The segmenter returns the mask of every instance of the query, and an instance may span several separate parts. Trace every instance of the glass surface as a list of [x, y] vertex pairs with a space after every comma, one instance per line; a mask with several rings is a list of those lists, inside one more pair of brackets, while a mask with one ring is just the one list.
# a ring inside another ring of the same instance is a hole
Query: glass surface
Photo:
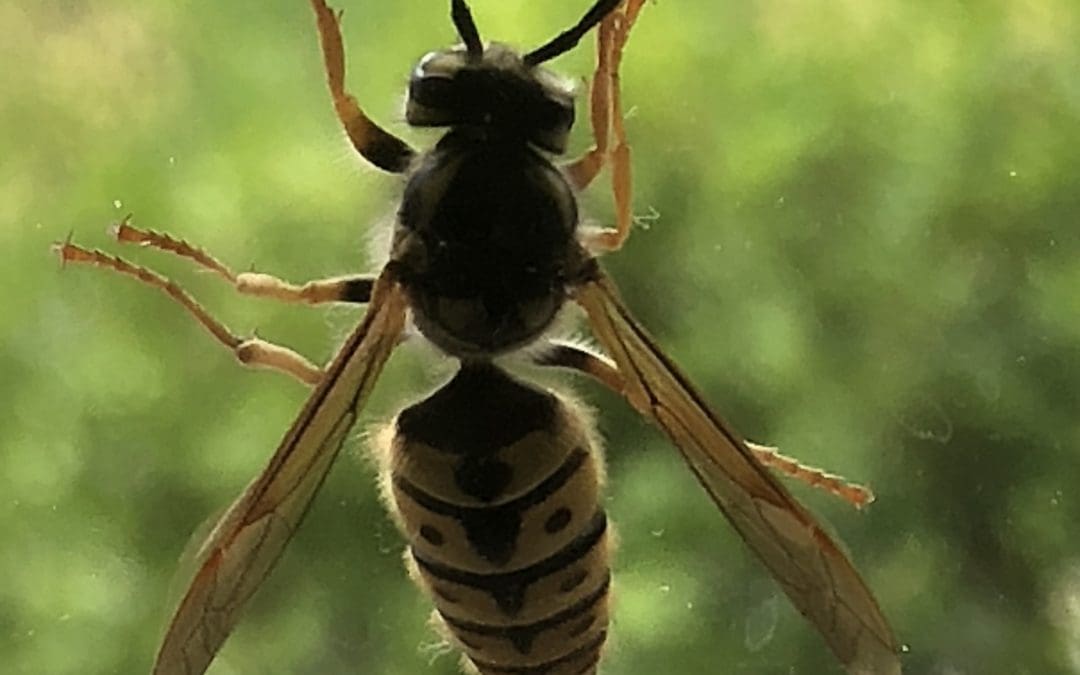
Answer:
[[[875, 488], [878, 501], [861, 513], [801, 484], [791, 488], [844, 542], [908, 649], [906, 673], [1080, 673], [1080, 425], [1080, 6], [1073, 0], [973, 2], [649, 2], [625, 56], [622, 82], [634, 155], [636, 229], [625, 250], [604, 261], [632, 308], [729, 421], [746, 436]], [[223, 283], [161, 253], [120, 248], [104, 231], [122, 215], [204, 246], [239, 270], [252, 266], [296, 281], [377, 268], [372, 246], [395, 213], [401, 181], [362, 164], [340, 132], [326, 91], [310, 9], [305, 2], [13, 2], [0, 4], [0, 251], [0, 404], [0, 671], [30, 674], [146, 672], [169, 611], [185, 542], [259, 471], [305, 398], [305, 388], [277, 374], [246, 372], [161, 294], [119, 276], [72, 265], [62, 272], [47, 247], [65, 236], [116, 252], [175, 277], [234, 329], [291, 345], [317, 362], [328, 358], [360, 314], [357, 308], [312, 309], [238, 297]], [[666, 441], [618, 400], [587, 382], [576, 382], [580, 397], [597, 410], [610, 470], [608, 508], [619, 532], [613, 633], [603, 673], [839, 673], [833, 658], [709, 501]], [[456, 662], [425, 624], [430, 605], [408, 581], [400, 563], [402, 542], [384, 513], [359, 434], [339, 460], [300, 532], [211, 669], [211, 673], [455, 673]], [[400, 112], [404, 86], [418, 56], [455, 40], [446, 2], [349, 2], [344, 22], [350, 87], [371, 115], [418, 146], [429, 147], [438, 133], [406, 129]], [[481, 34], [530, 48], [577, 20], [586, 2], [474, 2]], [[393, 361], [359, 430], [366, 431], [444, 379], [451, 367], [428, 349], [409, 348]], [[613, 218], [606, 176], [581, 198], [587, 217], [604, 224]], [[578, 81], [591, 73], [592, 37], [552, 66]], [[577, 125], [574, 152], [588, 147], [587, 125]]]

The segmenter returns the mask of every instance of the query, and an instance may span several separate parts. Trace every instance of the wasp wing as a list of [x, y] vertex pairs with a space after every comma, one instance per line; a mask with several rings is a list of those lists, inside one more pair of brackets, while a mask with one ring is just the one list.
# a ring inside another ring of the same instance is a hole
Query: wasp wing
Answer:
[[598, 270], [598, 277], [574, 289], [575, 301], [585, 309], [596, 337], [622, 373], [623, 394], [637, 411], [657, 424], [678, 447], [692, 471], [741, 536], [772, 573], [798, 610], [816, 626], [834, 653], [852, 675], [893, 675], [901, 672], [896, 639], [871, 592], [844, 553], [815, 520], [753, 456], [742, 439], [717, 416], [677, 366], [662, 351], [622, 303], [611, 280]]
[[158, 654], [153, 673], [157, 675], [195, 675], [203, 673], [235, 625], [241, 611], [273, 567], [306, 512], [384, 364], [399, 339], [404, 325], [407, 304], [400, 288], [385, 272], [375, 284], [372, 300], [361, 324], [353, 331], [328, 368], [264, 470], [218, 520], [199, 553], [197, 570], [171, 621]]

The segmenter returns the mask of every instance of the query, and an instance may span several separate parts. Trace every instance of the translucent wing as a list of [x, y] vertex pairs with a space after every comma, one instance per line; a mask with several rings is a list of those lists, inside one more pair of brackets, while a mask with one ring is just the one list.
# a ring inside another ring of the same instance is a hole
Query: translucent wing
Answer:
[[623, 394], [638, 412], [655, 422], [677, 446], [695, 475], [746, 542], [773, 574], [798, 610], [815, 625], [835, 654], [852, 675], [891, 675], [901, 673], [897, 642], [876, 601], [850, 561], [813, 518], [754, 458], [742, 439], [717, 416], [674, 363], [659, 348], [621, 302], [611, 281], [600, 271], [598, 278], [575, 289], [575, 300], [585, 309], [596, 337], [623, 375]]
[[195, 675], [203, 673], [235, 625], [244, 606], [268, 574], [298, 526], [331, 465], [388, 356], [399, 339], [405, 320], [405, 299], [398, 285], [384, 273], [377, 282], [366, 315], [336, 356], [266, 467], [219, 519], [199, 553], [197, 570], [171, 621], [159, 651], [153, 672], [157, 675]]

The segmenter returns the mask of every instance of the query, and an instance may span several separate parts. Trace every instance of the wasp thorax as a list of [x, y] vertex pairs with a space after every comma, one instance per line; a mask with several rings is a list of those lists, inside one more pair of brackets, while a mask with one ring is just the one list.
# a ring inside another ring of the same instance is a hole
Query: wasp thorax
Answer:
[[505, 45], [494, 43], [487, 46], [481, 55], [474, 57], [462, 46], [427, 54], [420, 61], [411, 76], [405, 117], [413, 126], [471, 126], [483, 129], [489, 134], [514, 138], [532, 143], [546, 151], [560, 153], [565, 151], [568, 135], [574, 120], [573, 93], [569, 85], [544, 69], [526, 65], [518, 53]]
[[434, 343], [451, 354], [468, 357], [502, 352], [529, 343], [548, 327], [565, 300], [567, 283], [578, 275], [584, 259], [575, 237], [577, 212], [574, 194], [560, 171], [530, 144], [495, 139], [471, 127], [455, 127], [417, 164], [404, 192], [393, 256], [399, 266], [418, 328]]

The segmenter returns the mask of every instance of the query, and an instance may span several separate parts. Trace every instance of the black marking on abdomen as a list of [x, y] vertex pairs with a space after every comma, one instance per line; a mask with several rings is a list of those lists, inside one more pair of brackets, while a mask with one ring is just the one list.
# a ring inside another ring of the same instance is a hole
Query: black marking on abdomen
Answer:
[[444, 452], [463, 455], [478, 455], [491, 454], [518, 441], [530, 432], [552, 429], [560, 405], [555, 395], [521, 383], [489, 362], [464, 363], [457, 374], [445, 385], [425, 400], [404, 410], [397, 418], [397, 433], [409, 441], [417, 441]]
[[454, 471], [454, 482], [463, 493], [486, 503], [491, 503], [500, 497], [513, 480], [514, 470], [512, 465], [499, 459], [483, 455], [478, 456], [469, 454]]
[[438, 598], [450, 604], [460, 604], [460, 598], [447, 591], [444, 589], [437, 586], [432, 586], [432, 590]]
[[485, 673], [493, 675], [547, 675], [554, 669], [569, 662], [587, 655], [591, 652], [596, 652], [588, 662], [583, 665], [582, 673], [588, 672], [599, 661], [599, 651], [606, 639], [607, 634], [606, 630], [599, 633], [597, 638], [587, 644], [564, 655], [540, 664], [528, 666], [503, 666], [473, 659], [473, 663]]
[[579, 623], [567, 632], [566, 636], [570, 638], [575, 638], [584, 634], [595, 624], [597, 618], [594, 614], [590, 614], [582, 619]]
[[496, 507], [465, 507], [443, 501], [429, 494], [403, 476], [394, 476], [395, 486], [425, 509], [434, 513], [453, 518], [462, 524], [468, 541], [479, 556], [496, 566], [503, 566], [512, 559], [515, 552], [524, 512], [541, 503], [562, 488], [585, 463], [588, 459], [588, 453], [580, 447], [571, 452], [562, 465], [530, 491], [515, 499]]
[[555, 534], [564, 529], [572, 521], [572, 514], [571, 510], [565, 507], [560, 507], [546, 521], [544, 527], [545, 531], [550, 534]]
[[571, 576], [562, 582], [559, 587], [560, 592], [565, 593], [570, 593], [584, 582], [588, 578], [589, 574], [587, 569], [580, 569]]
[[[440, 615], [456, 633], [465, 632], [483, 636], [503, 638], [511, 642], [521, 655], [526, 656], [531, 650], [534, 642], [540, 633], [569, 622], [592, 610], [607, 594], [610, 586], [610, 573], [598, 589], [570, 607], [553, 615], [529, 624], [504, 626], [476, 623], [453, 618], [440, 611]], [[584, 629], [579, 630], [577, 625], [567, 636], [574, 637], [581, 635], [595, 620], [595, 615], [590, 614], [582, 623]]]
[[445, 540], [443, 534], [436, 528], [426, 524], [420, 526], [419, 531], [420, 536], [434, 546], [441, 546]]
[[480, 574], [466, 571], [435, 561], [426, 559], [419, 555], [414, 547], [410, 547], [412, 556], [423, 571], [438, 579], [474, 588], [489, 594], [500, 609], [508, 616], [516, 616], [523, 607], [525, 594], [530, 585], [543, 578], [566, 568], [584, 557], [598, 545], [607, 530], [607, 517], [601, 508], [594, 516], [585, 531], [555, 554], [530, 566], [510, 572], [495, 574]]

